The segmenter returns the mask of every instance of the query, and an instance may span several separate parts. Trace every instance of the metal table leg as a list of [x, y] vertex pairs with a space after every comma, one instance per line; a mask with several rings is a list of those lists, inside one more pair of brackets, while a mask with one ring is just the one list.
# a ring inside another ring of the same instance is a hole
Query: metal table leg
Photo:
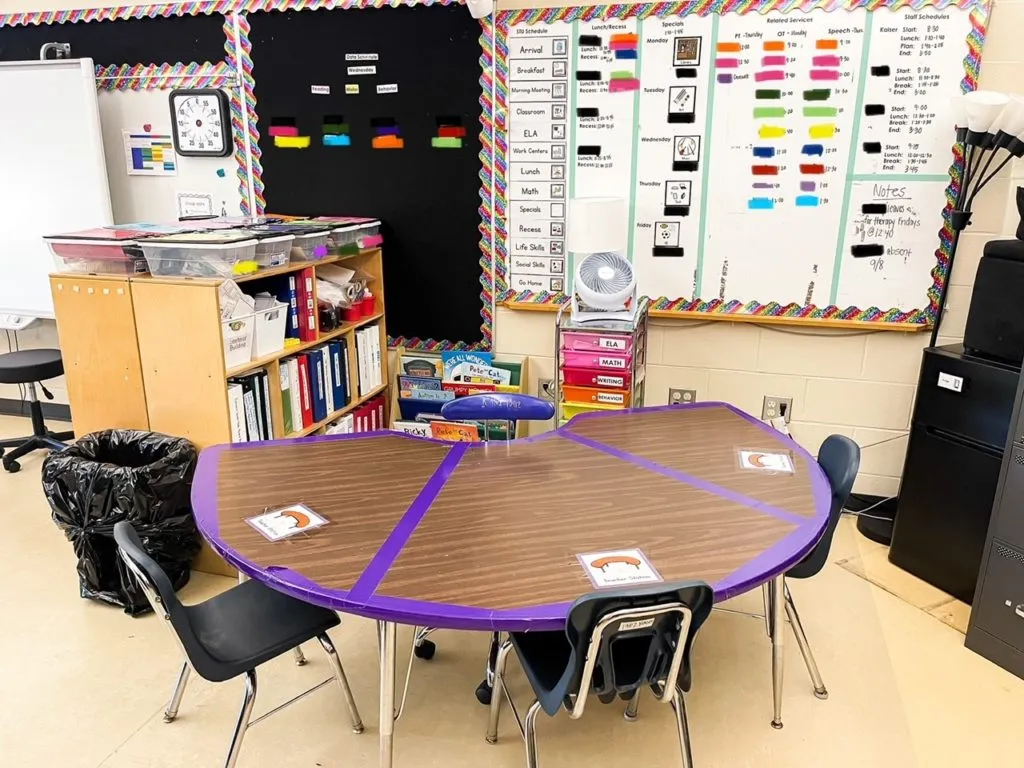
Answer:
[[380, 739], [379, 754], [379, 768], [393, 768], [393, 733], [396, 712], [394, 708], [396, 667], [396, 623], [379, 621], [378, 626], [380, 669], [379, 728]]
[[783, 641], [785, 626], [783, 615], [785, 604], [785, 575], [779, 575], [771, 583], [769, 587], [770, 598], [769, 603], [771, 617], [770, 626], [771, 630], [772, 650], [773, 700], [774, 709], [772, 727], [778, 729], [783, 728], [782, 715], [783, 675], [784, 663], [784, 646]]

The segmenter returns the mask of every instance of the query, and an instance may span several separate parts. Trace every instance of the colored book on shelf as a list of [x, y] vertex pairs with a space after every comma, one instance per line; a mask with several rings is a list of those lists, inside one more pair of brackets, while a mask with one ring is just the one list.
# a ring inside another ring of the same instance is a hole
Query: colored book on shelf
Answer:
[[342, 372], [342, 379], [344, 390], [344, 396], [343, 400], [346, 405], [351, 404], [353, 397], [353, 388], [351, 384], [350, 363], [348, 343], [346, 339], [342, 338], [337, 341], [341, 348], [340, 352]]
[[456, 398], [456, 393], [447, 389], [443, 390], [403, 390], [399, 392], [400, 399], [406, 399], [413, 398], [428, 401], [447, 402]]
[[[499, 391], [508, 391], [519, 392], [522, 385], [521, 377], [523, 365], [521, 362], [513, 362], [495, 361], [492, 366], [507, 371], [510, 373], [509, 381], [502, 385], [499, 385]], [[515, 390], [502, 390], [500, 387], [506, 385], [515, 386]]]
[[227, 388], [232, 435], [231, 443], [242, 443], [246, 441], [247, 432], [246, 431], [245, 414], [244, 391], [242, 385], [237, 383], [230, 383]]
[[322, 360], [322, 366], [324, 374], [324, 395], [326, 402], [326, 408], [327, 414], [331, 414], [342, 406], [335, 406], [334, 396], [333, 375], [333, 367], [331, 363], [329, 347], [325, 345], [316, 350]]
[[269, 376], [266, 370], [259, 370], [253, 374], [256, 382], [257, 390], [257, 399], [259, 404], [258, 417], [260, 426], [262, 440], [269, 440], [273, 438], [273, 431], [271, 419], [269, 384]]
[[299, 431], [303, 428], [302, 403], [302, 397], [300, 389], [299, 364], [297, 358], [291, 357], [281, 363], [287, 363], [287, 368], [289, 380], [289, 389], [291, 400], [291, 407], [293, 428], [293, 432]]
[[443, 389], [441, 378], [399, 375], [398, 378], [399, 389], [404, 391], [421, 390], [433, 390], [437, 391]]
[[282, 360], [279, 366], [280, 392], [282, 404], [283, 434], [287, 435], [294, 431], [294, 424], [292, 418], [292, 401], [290, 387], [290, 380], [287, 363]]
[[301, 408], [303, 429], [311, 426], [314, 422], [312, 408], [312, 390], [310, 384], [310, 372], [308, 358], [304, 355], [297, 355], [297, 360], [299, 375], [299, 388], [301, 399]]
[[430, 425], [432, 438], [460, 442], [476, 442], [480, 441], [479, 431], [475, 424], [470, 424], [457, 422], [439, 421], [433, 421]]
[[[498, 385], [487, 383], [443, 382], [442, 387], [445, 390], [453, 393], [457, 397], [462, 397], [467, 395], [484, 393], [496, 391]], [[518, 388], [514, 388], [513, 391], [518, 391]]]
[[[372, 361], [373, 371], [374, 387], [379, 387], [383, 385], [382, 368], [382, 353], [380, 341], [380, 326], [374, 325], [369, 328], [372, 332], [370, 336], [373, 355]], [[379, 426], [383, 427], [383, 423]]]
[[376, 424], [376, 429], [384, 429], [386, 423], [385, 416], [386, 401], [384, 395], [379, 395], [375, 400], [375, 405], [377, 417]]
[[339, 410], [347, 405], [346, 391], [347, 387], [342, 362], [342, 357], [343, 351], [341, 342], [335, 341], [331, 341], [327, 346], [330, 358], [332, 394], [335, 409]]
[[285, 335], [294, 338], [300, 338], [298, 304], [298, 295], [297, 290], [298, 282], [295, 274], [288, 274], [287, 279], [288, 288], [287, 295], [287, 299], [289, 307], [289, 324], [288, 322], [289, 333]]
[[414, 421], [404, 421], [400, 420], [394, 422], [391, 430], [420, 437], [432, 437], [430, 424]]
[[399, 362], [399, 373], [414, 376], [443, 378], [443, 363], [439, 357], [432, 357], [409, 355], [403, 355]]
[[446, 351], [441, 353], [443, 369], [442, 379], [447, 380], [453, 380], [464, 365], [471, 364], [484, 367], [491, 367], [493, 360], [493, 353], [485, 352]]
[[312, 404], [313, 422], [323, 421], [328, 416], [324, 386], [324, 374], [323, 359], [318, 350], [306, 353], [309, 362], [312, 397]]
[[300, 321], [299, 336], [300, 340], [304, 342], [315, 341], [317, 337], [316, 312], [316, 307], [314, 285], [315, 277], [313, 267], [307, 267], [300, 272], [297, 277], [298, 283], [299, 323]]
[[434, 401], [424, 400], [417, 398], [399, 398], [398, 405], [402, 420], [415, 420], [422, 414], [439, 414], [444, 403], [440, 401]]
[[255, 388], [250, 377], [235, 379], [230, 382], [235, 383], [242, 387], [243, 391], [243, 401], [245, 416], [246, 442], [260, 440], [260, 434], [259, 425], [257, 419], [257, 410]]

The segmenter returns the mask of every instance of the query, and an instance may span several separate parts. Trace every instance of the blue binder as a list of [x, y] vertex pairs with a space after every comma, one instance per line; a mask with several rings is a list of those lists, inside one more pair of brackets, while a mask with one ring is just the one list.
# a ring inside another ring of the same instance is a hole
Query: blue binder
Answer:
[[342, 350], [341, 342], [333, 341], [328, 344], [328, 349], [330, 354], [331, 368], [331, 381], [333, 388], [333, 397], [336, 409], [344, 407], [347, 403], [347, 391], [345, 376], [346, 372], [341, 360]]
[[325, 371], [323, 363], [323, 357], [319, 352], [306, 353], [309, 361], [312, 395], [311, 402], [314, 421], [320, 421], [327, 418], [327, 408], [325, 392]]

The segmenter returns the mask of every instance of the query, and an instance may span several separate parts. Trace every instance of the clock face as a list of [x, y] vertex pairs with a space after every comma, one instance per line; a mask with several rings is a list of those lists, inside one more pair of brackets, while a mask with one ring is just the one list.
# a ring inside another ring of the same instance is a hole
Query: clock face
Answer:
[[229, 132], [226, 125], [227, 118], [224, 113], [222, 93], [214, 91], [208, 92], [175, 94], [172, 98], [172, 107], [178, 153], [192, 155], [224, 156], [228, 150]]

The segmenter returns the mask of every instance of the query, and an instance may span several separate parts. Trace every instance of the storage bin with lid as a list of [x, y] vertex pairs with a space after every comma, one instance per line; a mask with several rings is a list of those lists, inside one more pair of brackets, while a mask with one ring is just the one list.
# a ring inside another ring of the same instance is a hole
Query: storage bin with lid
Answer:
[[631, 355], [603, 352], [562, 350], [562, 354], [564, 367], [579, 367], [606, 370], [613, 370], [628, 371], [631, 366]]
[[290, 257], [294, 236], [290, 234], [265, 232], [255, 233], [257, 244], [255, 251], [255, 261], [261, 269], [287, 266], [290, 261]]
[[625, 407], [630, 405], [630, 394], [628, 390], [604, 388], [595, 388], [563, 385], [562, 394], [565, 401], [575, 403], [595, 403]]
[[249, 231], [226, 230], [197, 233], [190, 233], [152, 238], [142, 241], [141, 246], [151, 272], [157, 276], [221, 278], [250, 273], [255, 266], [255, 253], [258, 242]]
[[57, 270], [62, 272], [129, 275], [148, 272], [148, 267], [143, 254], [137, 243], [138, 237], [147, 237], [146, 233], [127, 229], [97, 228], [44, 238], [53, 256]]
[[633, 347], [633, 336], [628, 334], [596, 333], [573, 331], [565, 331], [560, 336], [562, 349], [578, 351], [604, 351], [619, 354], [631, 354]]
[[568, 386], [591, 387], [618, 389], [631, 389], [631, 375], [629, 371], [613, 371], [583, 368], [562, 368], [563, 384]]

